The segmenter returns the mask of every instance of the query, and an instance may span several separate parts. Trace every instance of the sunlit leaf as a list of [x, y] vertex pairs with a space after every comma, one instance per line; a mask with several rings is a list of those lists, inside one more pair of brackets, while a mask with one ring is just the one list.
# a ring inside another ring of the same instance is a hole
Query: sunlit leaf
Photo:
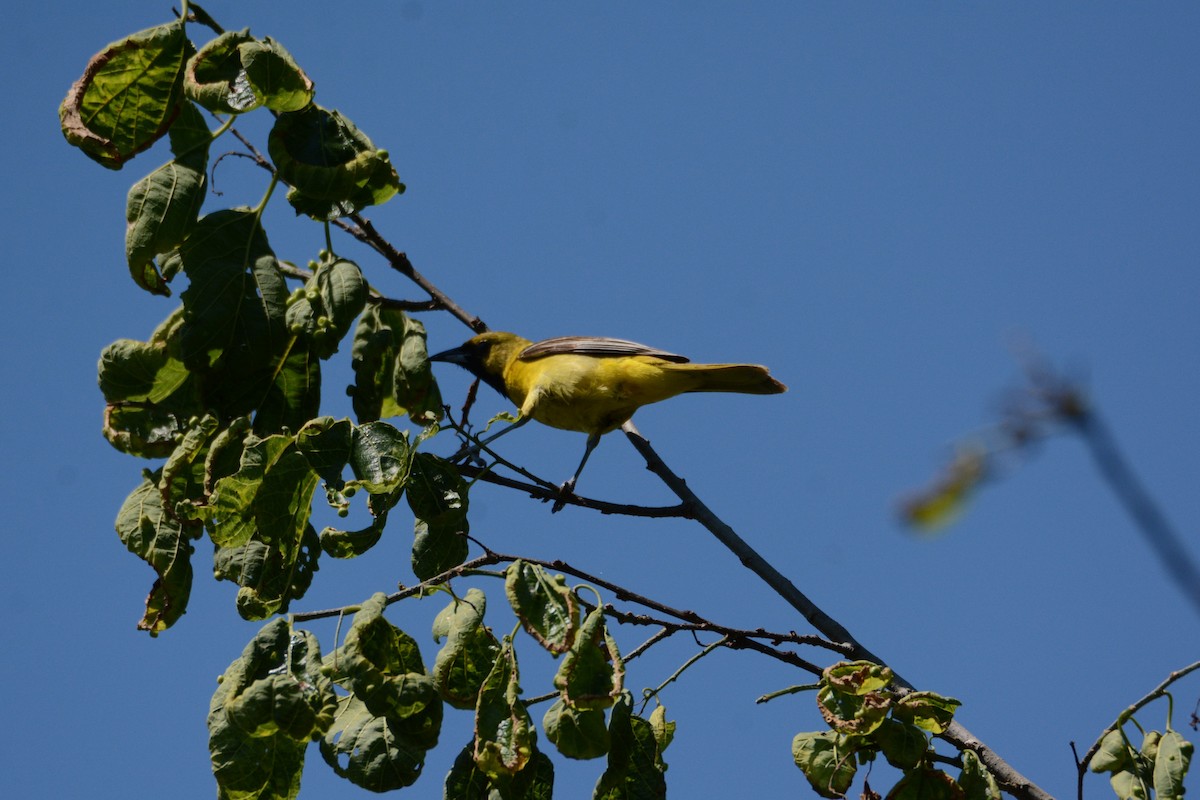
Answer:
[[510, 603], [525, 630], [552, 653], [565, 653], [573, 645], [579, 626], [578, 602], [562, 577], [552, 578], [543, 567], [517, 559], [506, 570], [505, 590]]
[[104, 166], [115, 170], [163, 136], [179, 111], [184, 67], [193, 50], [180, 19], [132, 35], [113, 43], [92, 57], [80, 79], [73, 84], [60, 108], [60, 121], [67, 141]]

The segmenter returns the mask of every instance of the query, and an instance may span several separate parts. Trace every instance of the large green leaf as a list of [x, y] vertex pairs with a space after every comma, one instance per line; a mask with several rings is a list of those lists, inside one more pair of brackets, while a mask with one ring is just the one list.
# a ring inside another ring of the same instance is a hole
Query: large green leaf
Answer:
[[180, 358], [193, 370], [205, 373], [205, 404], [225, 416], [241, 416], [258, 407], [278, 376], [280, 360], [286, 355], [292, 340], [285, 327], [287, 292], [282, 275], [255, 213], [247, 209], [224, 210], [202, 217], [181, 248], [178, 255], [191, 283], [181, 297], [184, 307], [184, 322], [180, 335]]
[[963, 800], [964, 793], [961, 787], [946, 773], [930, 766], [922, 766], [906, 773], [887, 795], [887, 800]]
[[592, 759], [604, 755], [609, 751], [610, 737], [603, 710], [594, 708], [586, 709], [576, 708], [560, 698], [544, 713], [543, 726], [548, 738], [562, 755], [575, 759]]
[[321, 371], [319, 358], [311, 349], [307, 341], [302, 339], [295, 339], [291, 343], [281, 361], [277, 363], [276, 370], [259, 404], [254, 419], [255, 430], [264, 434], [285, 430], [296, 431], [318, 414], [320, 405]]
[[974, 751], [965, 748], [961, 753], [963, 767], [957, 782], [963, 790], [965, 800], [1001, 800], [1002, 793], [996, 780]]
[[420, 729], [400, 719], [373, 715], [359, 698], [351, 695], [340, 699], [334, 723], [319, 743], [322, 757], [338, 775], [369, 791], [386, 792], [412, 785], [422, 773], [426, 754], [431, 745]]
[[60, 108], [61, 127], [68, 142], [105, 167], [117, 169], [138, 153], [148, 148], [166, 132], [179, 110], [185, 64], [195, 50], [186, 37], [182, 20], [177, 20], [129, 36], [109, 45], [90, 60], [81, 78], [72, 85]]
[[266, 624], [222, 676], [211, 701], [208, 719], [209, 745], [219, 798], [231, 800], [281, 800], [297, 796], [307, 741], [323, 734], [331, 726], [337, 702], [330, 680], [323, 674], [319, 645], [312, 633], [291, 630], [286, 620], [279, 618]]
[[296, 433], [296, 447], [305, 457], [314, 471], [329, 485], [339, 489], [342, 484], [342, 472], [350, 458], [355, 433], [353, 424], [347, 419], [336, 420], [328, 416], [313, 418]]
[[428, 739], [435, 744], [440, 726], [442, 704], [431, 676], [426, 672], [418, 647], [412, 637], [390, 623], [383, 615], [387, 597], [381, 593], [377, 593], [359, 607], [341, 648], [336, 653], [337, 659], [338, 681], [360, 699], [371, 714], [398, 720], [424, 720], [427, 724]]

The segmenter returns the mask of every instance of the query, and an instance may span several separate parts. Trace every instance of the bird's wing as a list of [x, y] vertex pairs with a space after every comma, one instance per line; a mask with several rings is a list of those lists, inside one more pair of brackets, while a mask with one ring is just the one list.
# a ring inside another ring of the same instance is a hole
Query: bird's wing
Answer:
[[687, 363], [688, 358], [627, 340], [602, 337], [568, 336], [548, 339], [534, 343], [522, 351], [518, 357], [522, 360], [531, 360], [552, 355], [569, 354], [603, 357], [647, 356], [678, 363]]

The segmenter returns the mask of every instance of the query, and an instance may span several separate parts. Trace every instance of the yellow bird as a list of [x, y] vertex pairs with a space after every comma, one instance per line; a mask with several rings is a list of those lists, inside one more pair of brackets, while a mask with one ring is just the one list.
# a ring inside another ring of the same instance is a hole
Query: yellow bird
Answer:
[[430, 360], [457, 364], [465, 368], [511, 400], [520, 409], [517, 423], [480, 442], [481, 446], [533, 419], [553, 427], [588, 434], [584, 455], [573, 476], [560, 487], [564, 494], [571, 493], [587, 460], [602, 435], [618, 428], [628, 420], [639, 407], [689, 392], [732, 392], [754, 394], [773, 394], [785, 392], [787, 387], [772, 377], [764, 366], [745, 364], [692, 364], [687, 358], [630, 341], [610, 338], [573, 336], [548, 339], [536, 343], [512, 333], [490, 331], [475, 336], [459, 347], [433, 355]]

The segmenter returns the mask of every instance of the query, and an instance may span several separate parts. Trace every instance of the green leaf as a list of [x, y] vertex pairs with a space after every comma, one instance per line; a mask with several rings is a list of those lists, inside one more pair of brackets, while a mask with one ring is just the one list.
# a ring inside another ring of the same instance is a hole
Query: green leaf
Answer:
[[238, 46], [246, 78], [256, 94], [269, 109], [276, 112], [294, 112], [305, 108], [311, 101], [314, 94], [314, 84], [297, 64], [289, 52], [280, 44], [269, 37], [259, 40], [248, 41]]
[[105, 167], [116, 169], [164, 135], [179, 111], [184, 67], [193, 50], [180, 19], [129, 36], [109, 45], [90, 60], [82, 76], [72, 85], [59, 110], [62, 130], [68, 142]]
[[1162, 734], [1154, 761], [1153, 780], [1156, 800], [1181, 800], [1185, 791], [1183, 783], [1189, 767], [1194, 748], [1193, 744], [1184, 739], [1180, 732], [1169, 729]]
[[310, 585], [313, 575], [317, 571], [320, 548], [319, 538], [311, 525], [306, 525], [297, 542], [269, 545], [255, 538], [243, 546], [218, 548], [214, 556], [214, 576], [219, 580], [229, 580], [238, 584], [237, 607], [239, 613], [244, 619], [253, 620], [265, 619], [273, 614], [286, 612], [291, 600], [302, 598]]
[[288, 329], [295, 334], [307, 337], [313, 350], [324, 360], [337, 351], [339, 344], [365, 306], [367, 295], [367, 286], [357, 265], [347, 259], [331, 258], [321, 262], [303, 288], [292, 294], [286, 314]]
[[1117, 728], [1108, 732], [1101, 741], [1101, 746], [1091, 760], [1089, 766], [1091, 772], [1116, 772], [1126, 769], [1131, 763], [1130, 748], [1121, 729]]
[[[186, 383], [191, 374], [182, 362], [172, 356], [166, 342], [143, 342], [121, 338], [102, 350], [98, 367], [98, 382], [107, 404], [148, 403], [154, 405], [161, 405]], [[190, 413], [200, 410], [200, 405], [193, 395], [181, 396], [182, 402], [172, 405], [181, 413]]]
[[395, 358], [392, 379], [392, 399], [396, 406], [396, 413], [407, 413], [415, 424], [425, 425], [441, 420], [444, 413], [439, 387], [433, 377], [428, 357], [425, 328], [421, 323], [405, 315], [401, 315], [403, 322], [399, 350]]
[[[206, 415], [192, 423], [162, 469], [158, 486], [167, 507], [173, 509], [178, 516], [185, 516], [182, 510], [188, 507], [184, 504], [190, 501], [199, 502], [204, 499], [205, 463], [204, 457], [211, 441], [218, 430], [219, 423], [214, 416]], [[188, 513], [188, 517], [198, 517], [202, 515]]]
[[298, 793], [305, 749], [310, 738], [318, 737], [331, 725], [337, 702], [330, 681], [322, 674], [319, 645], [312, 633], [291, 630], [282, 617], [266, 624], [225, 672], [212, 699], [208, 716], [209, 746], [220, 798], [294, 798]]
[[336, 420], [328, 416], [322, 416], [311, 420], [298, 431], [295, 439], [297, 450], [304, 455], [310, 466], [328, 486], [339, 488], [343, 485], [342, 473], [345, 466], [350, 459], [355, 433], [353, 424], [347, 419]]
[[387, 597], [381, 593], [377, 593], [359, 607], [342, 647], [327, 659], [327, 664], [335, 665], [335, 680], [351, 692], [372, 716], [385, 718], [401, 725], [407, 733], [427, 749], [436, 745], [442, 718], [442, 704], [433, 680], [426, 672], [416, 642], [407, 634], [387, 621], [383, 615]]
[[554, 679], [554, 685], [562, 694], [563, 699], [577, 709], [603, 709], [611, 706], [623, 691], [624, 664], [606, 627], [602, 608], [596, 607], [584, 620]]
[[190, 533], [181, 521], [165, 512], [162, 503], [162, 495], [155, 479], [146, 478], [126, 499], [118, 514], [115, 527], [120, 538], [130, 551], [145, 561], [155, 570], [157, 577], [146, 599], [146, 609], [138, 627], [154, 636], [173, 625], [186, 611], [192, 580]]
[[425, 329], [421, 324], [399, 311], [371, 305], [361, 315], [355, 331], [352, 354], [355, 382], [347, 391], [352, 397], [355, 414], [360, 422], [407, 414], [415, 423], [424, 425], [442, 418], [443, 412], [441, 395], [428, 364]]
[[292, 341], [285, 326], [287, 291], [282, 275], [255, 213], [247, 209], [224, 210], [203, 216], [178, 252], [191, 285], [182, 294], [184, 321], [180, 333], [180, 358], [190, 369], [204, 373], [204, 399], [207, 406], [228, 417], [241, 416], [255, 410], [275, 383], [279, 365]]
[[354, 428], [349, 462], [355, 478], [354, 485], [362, 487], [372, 494], [390, 494], [403, 488], [408, 478], [411, 454], [407, 431], [401, 431], [386, 422], [371, 422]]
[[888, 794], [886, 800], [963, 800], [964, 793], [961, 787], [946, 773], [928, 766], [924, 766], [907, 772]]
[[1002, 793], [993, 775], [983, 764], [975, 752], [964, 749], [961, 753], [963, 767], [958, 780], [958, 785], [962, 788], [965, 800], [1001, 800]]
[[128, 195], [126, 209], [126, 258], [131, 275], [140, 287], [154, 294], [170, 296], [166, 278], [160, 274], [154, 261], [155, 257], [177, 248], [195, 225], [205, 196], [207, 160], [211, 134], [195, 106], [186, 100], [181, 106], [181, 115], [171, 127], [171, 145], [176, 157], [133, 185]]
[[401, 719], [373, 715], [359, 698], [352, 695], [340, 699], [334, 724], [320, 742], [320, 753], [336, 774], [369, 791], [386, 792], [412, 785], [422, 773], [426, 754], [432, 745], [420, 726]]
[[475, 765], [493, 782], [520, 772], [530, 760], [535, 749], [536, 733], [525, 705], [520, 699], [519, 674], [516, 657], [511, 642], [506, 640], [502, 645], [495, 662], [480, 690], [476, 706], [474, 752]]
[[894, 717], [902, 721], [910, 722], [920, 728], [936, 735], [943, 733], [950, 725], [957, 709], [962, 703], [956, 699], [944, 697], [932, 692], [923, 691], [909, 693], [896, 702], [892, 712]]
[[649, 719], [660, 754], [665, 751], [673, 740], [676, 728], [676, 722], [666, 720], [665, 706], [657, 705]]
[[151, 406], [133, 405], [111, 405], [106, 408], [102, 431], [104, 436], [115, 449], [128, 454], [145, 458], [163, 458], [169, 456], [176, 446], [176, 437], [185, 427], [185, 421], [174, 413], [159, 410]]
[[1133, 771], [1127, 770], [1114, 771], [1110, 778], [1110, 785], [1119, 800], [1149, 800], [1149, 788], [1144, 779]]
[[415, 516], [415, 535], [412, 556], [413, 572], [419, 580], [426, 580], [462, 563], [468, 556], [467, 485], [450, 462], [427, 453], [418, 453], [413, 457], [409, 476], [405, 488], [407, 500]]
[[292, 186], [287, 198], [298, 212], [320, 219], [330, 220], [386, 201], [404, 189], [385, 151], [375, 149], [369, 138], [339, 113], [311, 104], [302, 110], [283, 114], [278, 117], [268, 139], [268, 151], [279, 172], [280, 178]]
[[374, 546], [381, 538], [386, 522], [387, 517], [386, 512], [375, 518], [366, 528], [355, 531], [342, 530], [331, 527], [324, 528], [320, 533], [321, 549], [334, 558], [352, 558], [362, 555]]
[[188, 62], [184, 78], [184, 89], [188, 97], [210, 111], [226, 114], [240, 114], [260, 106], [262, 101], [256, 94], [247, 76], [243, 64], [239, 46], [256, 41], [247, 28], [241, 31], [228, 31], [216, 37], [201, 48]]
[[184, 99], [180, 105], [180, 114], [172, 124], [169, 133], [170, 150], [178, 163], [205, 173], [208, 165], [209, 150], [213, 140], [212, 132], [209, 128], [202, 113], [196, 105]]
[[[286, 455], [296, 455], [291, 437], [276, 435], [263, 438], [252, 437], [246, 441], [239, 470], [236, 474], [223, 478], [216, 483], [210, 502], [213, 526], [210, 535], [217, 547], [238, 547], [249, 541], [257, 531], [259, 511], [276, 499], [265, 497], [260, 504], [259, 497], [266, 494], [265, 478]], [[299, 466], [293, 458], [287, 467], [294, 473]], [[275, 503], [272, 513], [277, 513], [279, 504]], [[270, 531], [273, 539], [280, 531]], [[303, 466], [307, 469], [307, 461], [302, 458]]]
[[543, 718], [543, 727], [548, 738], [564, 756], [575, 759], [592, 759], [604, 755], [609, 751], [610, 737], [606, 724], [604, 711], [596, 708], [584, 709], [573, 707], [560, 698], [546, 712]]
[[662, 759], [662, 752], [653, 724], [631, 713], [631, 696], [625, 692], [613, 707], [609, 724], [610, 744], [606, 769], [598, 781], [593, 793], [593, 800], [649, 800], [666, 797], [665, 773], [667, 766]]
[[792, 753], [795, 763], [802, 771], [812, 787], [820, 796], [828, 798], [842, 798], [854, 780], [857, 767], [852, 746], [847, 743], [846, 739], [835, 731], [826, 731], [817, 733], [800, 733], [793, 738]]
[[553, 764], [545, 754], [535, 750], [525, 768], [513, 776], [502, 775], [493, 781], [475, 765], [473, 743], [468, 743], [457, 757], [445, 781], [443, 800], [551, 800], [554, 776]]
[[255, 430], [262, 434], [299, 429], [319, 413], [321, 376], [319, 359], [304, 340], [297, 340], [292, 342], [263, 396], [254, 419]]
[[514, 612], [527, 632], [552, 653], [558, 654], [568, 651], [574, 642], [579, 627], [578, 602], [561, 575], [552, 579], [544, 568], [518, 559], [506, 569], [505, 591]]
[[872, 738], [879, 746], [888, 762], [899, 769], [906, 770], [916, 767], [923, 759], [930, 745], [925, 733], [914, 725], [889, 718], [882, 721], [879, 726], [872, 734]]
[[500, 651], [500, 645], [493, 634], [483, 623], [486, 606], [486, 597], [480, 590], [471, 587], [463, 599], [455, 599], [434, 619], [433, 632], [435, 642], [446, 641], [435, 659], [433, 674], [440, 696], [453, 707], [461, 709], [474, 709], [483, 683], [492, 669]]

